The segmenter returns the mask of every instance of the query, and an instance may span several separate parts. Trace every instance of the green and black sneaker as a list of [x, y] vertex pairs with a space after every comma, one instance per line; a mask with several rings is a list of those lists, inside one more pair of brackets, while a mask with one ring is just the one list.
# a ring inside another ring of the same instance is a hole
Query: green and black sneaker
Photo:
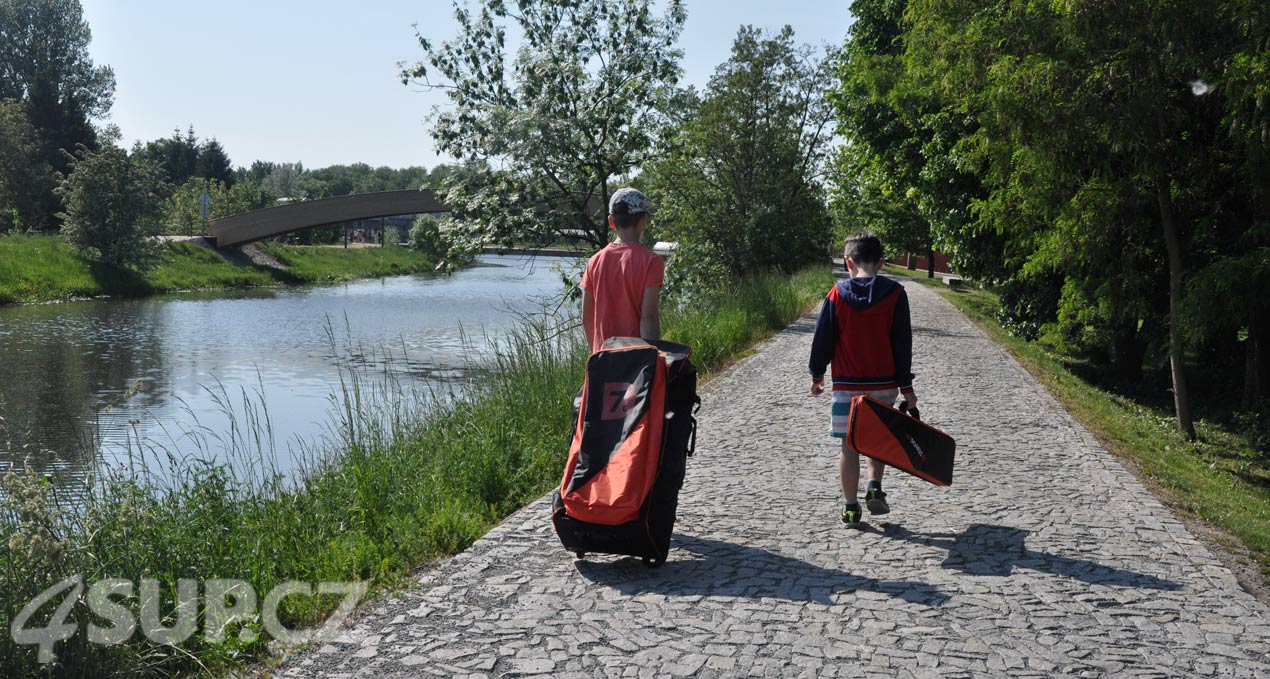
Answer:
[[880, 487], [870, 487], [866, 493], [866, 505], [872, 515], [880, 515], [889, 513], [890, 509], [886, 499], [886, 493], [882, 491]]
[[848, 527], [854, 528], [859, 526], [862, 518], [862, 510], [857, 501], [856, 503], [844, 504], [841, 509], [840, 518], [841, 522]]

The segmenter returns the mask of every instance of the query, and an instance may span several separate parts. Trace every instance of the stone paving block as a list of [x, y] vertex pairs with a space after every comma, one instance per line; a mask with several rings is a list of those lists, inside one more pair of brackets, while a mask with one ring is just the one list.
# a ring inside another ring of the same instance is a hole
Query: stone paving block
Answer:
[[1241, 590], [1228, 569], [1011, 358], [935, 292], [910, 283], [916, 384], [925, 418], [958, 439], [955, 485], [940, 489], [890, 469], [884, 481], [894, 510], [851, 532], [837, 523], [836, 441], [827, 436], [829, 399], [808, 397], [806, 367], [814, 316], [804, 317], [704, 386], [697, 453], [690, 461], [669, 562], [652, 571], [632, 559], [596, 555], [580, 562], [561, 548], [549, 524], [549, 501], [543, 497], [509, 518], [463, 553], [430, 566], [416, 577], [419, 587], [365, 608], [336, 639], [284, 661], [276, 676], [324, 679], [443, 676], [714, 677], [1051, 677], [1270, 677], [1270, 610]]

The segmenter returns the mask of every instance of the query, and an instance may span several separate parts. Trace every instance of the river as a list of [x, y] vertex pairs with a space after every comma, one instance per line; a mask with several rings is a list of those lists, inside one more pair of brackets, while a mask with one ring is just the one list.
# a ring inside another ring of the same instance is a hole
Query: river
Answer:
[[63, 479], [79, 479], [104, 464], [163, 467], [168, 454], [222, 462], [234, 434], [242, 435], [246, 421], [266, 413], [280, 472], [292, 471], [294, 450], [319, 445], [332, 419], [332, 394], [340, 392], [340, 370], [394, 371], [407, 380], [430, 380], [439, 385], [461, 379], [471, 358], [490, 349], [490, 344], [520, 322], [521, 314], [559, 307], [561, 281], [551, 264], [571, 261], [542, 257], [484, 255], [473, 266], [448, 277], [402, 276], [314, 287], [178, 294], [131, 300], [114, 299], [0, 308], [0, 471], [31, 465]]

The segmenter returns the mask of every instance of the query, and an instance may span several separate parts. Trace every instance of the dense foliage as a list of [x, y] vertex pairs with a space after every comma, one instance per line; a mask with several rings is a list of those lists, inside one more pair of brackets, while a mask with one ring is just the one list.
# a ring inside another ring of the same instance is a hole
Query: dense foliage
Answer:
[[78, 154], [71, 173], [57, 189], [65, 205], [62, 234], [66, 240], [87, 256], [104, 264], [144, 269], [153, 262], [156, 247], [152, 237], [160, 232], [160, 198], [166, 189], [163, 171], [156, 163], [136, 153], [131, 154], [109, 142], [97, 150], [82, 148]]
[[680, 244], [668, 272], [672, 287], [702, 288], [712, 281], [727, 280], [756, 272], [791, 271], [815, 259], [825, 259], [829, 246], [830, 222], [819, 180], [832, 129], [832, 111], [825, 99], [828, 60], [817, 58], [813, 47], [796, 47], [789, 27], [770, 37], [749, 26], [740, 28], [729, 60], [719, 66], [704, 93], [684, 92], [677, 103], [676, 124], [666, 135], [662, 157], [647, 166], [646, 184], [658, 205], [655, 236]]
[[[552, 242], [567, 235], [599, 247], [607, 242], [606, 203], [616, 177], [632, 172], [650, 156], [654, 140], [666, 119], [662, 112], [678, 79], [680, 51], [674, 47], [686, 17], [678, 0], [671, 0], [662, 16], [654, 16], [652, 0], [522, 0], [513, 5], [499, 0], [483, 0], [473, 6], [455, 3], [459, 35], [438, 45], [419, 35], [426, 60], [403, 69], [402, 80], [443, 89], [452, 104], [436, 116], [433, 135], [437, 149], [473, 169], [445, 185], [443, 200], [451, 208], [455, 236], [472, 247], [491, 242]], [[521, 34], [520, 49], [510, 59], [505, 44], [509, 23]]]
[[410, 248], [437, 263], [437, 269], [449, 273], [472, 261], [474, 254], [461, 247], [457, 247], [451, 234], [453, 228], [448, 219], [443, 220], [433, 215], [419, 215], [409, 232], [408, 237]]
[[137, 149], [143, 156], [159, 164], [165, 172], [168, 180], [173, 186], [181, 186], [194, 177], [219, 182], [228, 188], [233, 186], [237, 178], [228, 155], [216, 139], [200, 141], [191, 125], [184, 135], [176, 129], [172, 137], [149, 142]]
[[[57, 173], [66, 174], [72, 162], [68, 153], [82, 146], [95, 149], [98, 135], [91, 122], [104, 117], [112, 105], [115, 83], [112, 69], [94, 64], [87, 49], [92, 37], [78, 0], [0, 0], [0, 160], [0, 213], [0, 227], [17, 225], [24, 229], [44, 229], [56, 227], [56, 216], [62, 208], [54, 189]], [[14, 177], [19, 177], [17, 191], [2, 188], [14, 185]], [[9, 165], [10, 159], [17, 159], [18, 165]]]
[[1069, 2], [967, 3], [950, 0], [859, 0], [851, 6], [856, 19], [844, 49], [835, 101], [844, 138], [835, 196], [844, 220], [880, 231], [902, 250], [934, 245], [950, 252], [961, 271], [1001, 284], [1003, 323], [1095, 364], [1108, 364], [1126, 379], [1165, 374], [1182, 430], [1193, 433], [1186, 365], [1203, 364], [1206, 378], [1242, 374], [1245, 407], [1267, 394], [1270, 251], [1270, 188], [1266, 150], [1270, 134], [1265, 111], [1270, 44], [1270, 9], [1263, 3]]

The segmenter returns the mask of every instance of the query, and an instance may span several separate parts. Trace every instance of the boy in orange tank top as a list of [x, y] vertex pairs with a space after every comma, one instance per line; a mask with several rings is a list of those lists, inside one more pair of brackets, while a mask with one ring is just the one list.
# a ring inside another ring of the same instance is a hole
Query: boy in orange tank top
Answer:
[[609, 202], [609, 225], [617, 233], [617, 239], [589, 259], [580, 284], [584, 291], [582, 312], [584, 329], [592, 352], [597, 351], [608, 338], [621, 336], [660, 339], [659, 295], [664, 279], [664, 264], [661, 258], [639, 242], [647, 228], [652, 205], [643, 193], [632, 188], [621, 188], [614, 193]]

